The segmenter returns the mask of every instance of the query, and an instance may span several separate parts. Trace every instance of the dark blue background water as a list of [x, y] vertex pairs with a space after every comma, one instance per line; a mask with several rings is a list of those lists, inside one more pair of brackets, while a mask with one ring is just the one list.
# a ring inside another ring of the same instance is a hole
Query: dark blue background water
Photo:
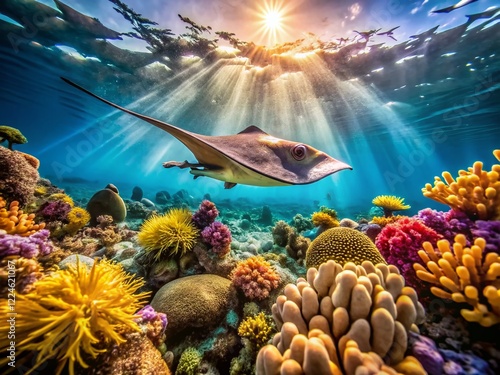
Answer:
[[[15, 148], [40, 158], [40, 174], [60, 186], [70, 186], [79, 181], [91, 191], [113, 182], [127, 198], [135, 185], [141, 186], [150, 199], [159, 189], [174, 192], [182, 187], [198, 198], [209, 192], [214, 199], [245, 197], [260, 202], [298, 202], [312, 205], [315, 200], [337, 209], [343, 217], [369, 211], [373, 197], [380, 194], [403, 196], [414, 212], [424, 207], [447, 208], [421, 196], [421, 188], [444, 170], [450, 171], [454, 176], [477, 160], [484, 161], [486, 169], [496, 162], [491, 152], [500, 146], [499, 23], [483, 30], [479, 26], [456, 36], [454, 40], [431, 44], [406, 55], [407, 60], [387, 61], [387, 54], [372, 52], [350, 60], [353, 67], [371, 56], [371, 64], [383, 69], [348, 79], [340, 77], [320, 63], [316, 55], [298, 56], [300, 70], [282, 71], [283, 65], [259, 68], [236, 59], [221, 60], [212, 65], [203, 65], [199, 62], [184, 76], [158, 79], [154, 85], [137, 89], [123, 73], [113, 75], [95, 68], [100, 62], [77, 59], [57, 49], [25, 44], [15, 48], [3, 34], [0, 50], [0, 123], [21, 129], [30, 142]], [[240, 186], [225, 191], [222, 182], [205, 178], [194, 180], [187, 170], [165, 170], [160, 163], [169, 160], [194, 160], [190, 152], [170, 135], [126, 115], [117, 114], [105, 105], [77, 91], [60, 80], [60, 76], [68, 77], [112, 101], [186, 129], [204, 134], [233, 134], [252, 124], [273, 135], [310, 144], [353, 166], [353, 171], [343, 171], [311, 185], [269, 188]]]

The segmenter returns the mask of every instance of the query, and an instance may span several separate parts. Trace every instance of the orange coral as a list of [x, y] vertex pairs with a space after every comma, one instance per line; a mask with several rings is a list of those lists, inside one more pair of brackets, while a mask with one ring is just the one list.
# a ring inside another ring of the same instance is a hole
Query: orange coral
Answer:
[[35, 224], [34, 219], [36, 214], [26, 214], [20, 209], [18, 201], [12, 201], [7, 209], [7, 202], [0, 196], [0, 229], [4, 230], [9, 234], [16, 234], [24, 237], [29, 236], [45, 227], [45, 223]]
[[390, 217], [380, 216], [376, 216], [372, 218], [371, 223], [379, 225], [381, 227], [383, 227], [387, 225], [395, 222], [407, 216], [399, 215], [388, 216]]
[[319, 211], [312, 214], [312, 218], [311, 219], [314, 225], [314, 226], [319, 227], [324, 230], [335, 227], [339, 227], [339, 221], [335, 218], [328, 214], [329, 213]]
[[270, 291], [278, 287], [280, 277], [273, 268], [270, 263], [260, 256], [254, 256], [239, 262], [231, 274], [231, 278], [234, 284], [241, 289], [248, 298], [261, 300], [268, 297]]

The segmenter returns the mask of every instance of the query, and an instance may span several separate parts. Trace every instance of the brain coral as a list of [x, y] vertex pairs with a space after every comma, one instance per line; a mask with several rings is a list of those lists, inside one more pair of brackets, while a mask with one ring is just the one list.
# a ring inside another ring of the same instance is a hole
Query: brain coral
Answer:
[[[398, 366], [398, 372], [418, 374], [425, 374], [417, 360], [404, 357], [408, 344], [408, 330], [418, 330], [415, 324], [422, 323], [425, 314], [414, 289], [404, 286], [404, 280], [395, 266], [380, 264], [375, 266], [366, 260], [361, 266], [349, 262], [343, 267], [331, 260], [318, 268], [310, 268], [307, 273], [307, 279], [299, 278], [296, 284], [288, 284], [272, 308], [273, 317], [280, 331], [273, 337], [273, 345], [265, 346], [259, 353], [257, 361], [257, 374], [276, 374], [301, 373], [319, 375], [342, 374], [342, 370], [347, 374], [363, 373], [356, 370], [360, 366], [373, 365], [379, 369], [391, 366]], [[407, 371], [409, 369], [420, 369], [415, 372]], [[406, 367], [405, 371], [400, 371], [401, 367]], [[287, 372], [292, 368], [296, 372]], [[371, 371], [365, 374], [379, 373]]]
[[417, 277], [413, 268], [413, 263], [423, 263], [418, 254], [423, 242], [428, 241], [434, 243], [442, 237], [437, 232], [423, 224], [420, 220], [406, 217], [391, 224], [386, 225], [376, 239], [375, 244], [389, 264], [397, 266], [404, 277], [408, 286], [416, 288], [419, 293], [427, 289]]
[[167, 336], [167, 340], [181, 338], [179, 333], [184, 330], [193, 330], [197, 329], [205, 333], [218, 324], [226, 315], [231, 308], [237, 305], [237, 294], [235, 289], [230, 280], [216, 275], [208, 274], [202, 274], [198, 275], [188, 276], [177, 279], [166, 284], [157, 291], [150, 305], [158, 312], [166, 313], [168, 319], [168, 323], [166, 331]]
[[374, 264], [386, 262], [379, 252], [377, 248], [369, 238], [364, 234], [356, 230], [345, 227], [335, 227], [327, 230], [319, 235], [316, 239], [311, 242], [306, 254], [306, 264], [307, 268], [314, 267], [318, 268], [321, 264], [326, 262], [331, 259], [342, 265], [348, 262], [352, 262], [359, 264], [366, 260], [372, 261]]
[[25, 205], [34, 197], [34, 193], [39, 176], [38, 172], [26, 159], [22, 154], [16, 151], [12, 151], [4, 147], [0, 147], [0, 195], [8, 201], [18, 201], [21, 207]]

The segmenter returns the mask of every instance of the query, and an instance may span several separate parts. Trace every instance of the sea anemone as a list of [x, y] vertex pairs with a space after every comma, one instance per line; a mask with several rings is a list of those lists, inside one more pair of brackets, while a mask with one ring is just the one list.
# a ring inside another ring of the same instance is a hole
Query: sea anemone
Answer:
[[315, 227], [319, 227], [319, 232], [322, 232], [328, 229], [339, 226], [339, 221], [328, 213], [319, 211], [320, 212], [315, 212], [313, 213], [311, 218], [312, 222]]
[[146, 220], [143, 224], [138, 234], [137, 241], [148, 253], [154, 254], [155, 262], [164, 256], [170, 257], [176, 255], [182, 255], [191, 250], [194, 246], [198, 237], [199, 232], [192, 221], [192, 216], [188, 209], [175, 208], [162, 215], [155, 215]]
[[[98, 349], [99, 342], [120, 344], [126, 341], [119, 332], [125, 329], [140, 331], [139, 327], [135, 321], [138, 316], [133, 314], [140, 308], [148, 293], [146, 292], [135, 294], [145, 282], [134, 278], [123, 271], [121, 266], [104, 260], [95, 262], [90, 270], [82, 263], [77, 262], [76, 266], [70, 266], [64, 270], [60, 269], [33, 283], [33, 290], [26, 294], [17, 294], [16, 299], [16, 352], [37, 351], [35, 368], [49, 359], [55, 358], [60, 362], [56, 374], [60, 374], [69, 361], [69, 375], [75, 375], [75, 361], [85, 368], [89, 367], [83, 360], [84, 355], [95, 358], [106, 349]], [[0, 313], [4, 316], [9, 316], [10, 309], [6, 299], [0, 301]], [[4, 324], [0, 328], [1, 337], [7, 337], [9, 326]], [[6, 352], [8, 343], [4, 339], [1, 346], [1, 351]], [[0, 359], [0, 365], [5, 365], [9, 358]]]
[[410, 206], [404, 204], [404, 198], [400, 198], [395, 196], [385, 195], [380, 195], [375, 197], [372, 202], [374, 205], [382, 208], [384, 212], [384, 217], [389, 217], [393, 215], [393, 211], [397, 211], [409, 209]]
[[66, 218], [68, 222], [63, 228], [65, 232], [71, 235], [75, 234], [78, 230], [82, 228], [90, 221], [91, 217], [89, 213], [84, 209], [80, 207], [73, 207], [69, 212]]

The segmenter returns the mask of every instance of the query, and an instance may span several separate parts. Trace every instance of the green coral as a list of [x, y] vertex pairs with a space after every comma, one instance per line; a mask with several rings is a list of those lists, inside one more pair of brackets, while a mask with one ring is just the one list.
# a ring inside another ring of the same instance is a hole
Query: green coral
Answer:
[[386, 262], [372, 241], [364, 234], [356, 230], [345, 227], [336, 227], [327, 230], [320, 234], [315, 240], [311, 242], [306, 254], [306, 264], [307, 268], [313, 267], [317, 268], [322, 264], [331, 259], [343, 266], [346, 262], [352, 262], [358, 265], [367, 260], [376, 264], [381, 263], [386, 264]]
[[24, 136], [18, 129], [3, 125], [5, 126], [0, 126], [0, 143], [6, 141], [8, 142], [8, 147], [11, 151], [12, 149], [12, 145], [15, 144], [23, 144], [27, 143], [27, 139]]
[[202, 357], [200, 353], [197, 349], [193, 347], [189, 347], [183, 352], [180, 358], [178, 366], [176, 370], [175, 375], [194, 375], [197, 373]]
[[333, 219], [338, 220], [338, 215], [335, 209], [329, 208], [325, 206], [321, 206], [319, 210], [319, 212], [325, 213], [326, 214], [332, 217]]

